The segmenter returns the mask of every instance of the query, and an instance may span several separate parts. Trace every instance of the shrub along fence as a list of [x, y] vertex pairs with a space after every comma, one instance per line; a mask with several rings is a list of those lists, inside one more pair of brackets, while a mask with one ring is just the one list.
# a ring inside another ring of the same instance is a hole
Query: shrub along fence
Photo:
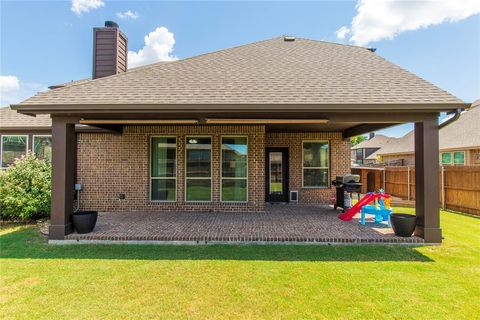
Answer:
[[[439, 184], [440, 204], [442, 208], [478, 215], [480, 215], [480, 166], [441, 166], [439, 172]], [[386, 167], [384, 168], [352, 168], [353, 173], [361, 174], [361, 181], [363, 185], [362, 193], [383, 188], [388, 194], [408, 200], [415, 200], [415, 167]]]

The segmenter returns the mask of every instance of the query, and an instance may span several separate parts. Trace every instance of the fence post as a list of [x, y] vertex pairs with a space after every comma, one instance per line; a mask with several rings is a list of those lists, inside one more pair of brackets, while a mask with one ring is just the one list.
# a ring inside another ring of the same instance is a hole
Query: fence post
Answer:
[[407, 200], [410, 201], [410, 166], [407, 166], [407, 191], [408, 195], [407, 196]]
[[384, 167], [383, 170], [383, 189], [385, 193], [387, 192], [386, 189], [386, 167]]
[[442, 199], [442, 209], [445, 209], [445, 168], [442, 164], [441, 169], [441, 181]]

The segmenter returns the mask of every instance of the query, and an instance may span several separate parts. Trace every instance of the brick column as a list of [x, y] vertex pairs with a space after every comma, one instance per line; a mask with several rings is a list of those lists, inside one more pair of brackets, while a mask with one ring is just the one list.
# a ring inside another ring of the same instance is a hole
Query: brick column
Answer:
[[416, 207], [417, 225], [414, 234], [424, 238], [425, 242], [430, 243], [441, 243], [442, 239], [442, 234], [440, 226], [439, 193], [439, 138], [438, 117], [435, 113], [430, 119], [415, 123], [415, 185]]
[[52, 117], [52, 186], [51, 209], [51, 224], [49, 230], [49, 239], [54, 240], [62, 240], [68, 234], [73, 232], [73, 228], [71, 220], [71, 216], [73, 212], [74, 188], [74, 184], [76, 152], [76, 146], [75, 125], [76, 119], [59, 117]]

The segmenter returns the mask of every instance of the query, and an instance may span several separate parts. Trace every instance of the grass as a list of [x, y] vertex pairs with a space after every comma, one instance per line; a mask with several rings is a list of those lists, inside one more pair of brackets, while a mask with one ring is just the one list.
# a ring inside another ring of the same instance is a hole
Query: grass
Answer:
[[274, 183], [270, 182], [270, 193], [278, 192], [282, 192], [282, 188], [283, 186], [282, 182], [278, 182]]
[[135, 318], [171, 318], [252, 319], [279, 318], [362, 319], [478, 319], [480, 315], [478, 304], [480, 297], [480, 219], [442, 212], [442, 224], [445, 240], [441, 246], [412, 247], [408, 246], [193, 246], [101, 245], [59, 246], [48, 245], [32, 226], [7, 227], [2, 229], [0, 237], [1, 253], [0, 312], [2, 319], [19, 318], [37, 318], [52, 319], [75, 318], [87, 319], [98, 318], [126, 319]]
[[210, 187], [206, 187], [196, 186], [195, 187], [189, 186], [187, 190], [187, 196], [186, 200], [189, 201], [211, 201], [211, 189]]
[[230, 186], [222, 186], [222, 201], [246, 201], [247, 197], [247, 192], [246, 188], [237, 188]]

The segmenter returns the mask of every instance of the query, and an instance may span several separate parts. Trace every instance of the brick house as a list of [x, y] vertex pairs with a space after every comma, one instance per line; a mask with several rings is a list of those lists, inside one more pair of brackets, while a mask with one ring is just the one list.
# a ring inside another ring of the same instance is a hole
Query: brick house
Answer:
[[[469, 107], [461, 100], [391, 63], [366, 48], [284, 36], [171, 62], [163, 62], [127, 70], [127, 38], [114, 23], [94, 30], [93, 80], [58, 86], [11, 107], [21, 113], [31, 115], [50, 114], [52, 119], [53, 149], [53, 188], [50, 239], [62, 239], [72, 231], [71, 216], [74, 204], [74, 182], [82, 185], [80, 208], [104, 211], [154, 211], [158, 210], [225, 211], [263, 212], [270, 202], [304, 203], [327, 203], [335, 192], [330, 182], [333, 178], [350, 172], [350, 137], [404, 122], [415, 122], [419, 169], [438, 153], [438, 113]], [[438, 202], [433, 191], [439, 188], [434, 173], [437, 167], [429, 165], [418, 171], [418, 227], [416, 233], [430, 242], [441, 242]], [[110, 132], [75, 132], [75, 124], [94, 126]]]

